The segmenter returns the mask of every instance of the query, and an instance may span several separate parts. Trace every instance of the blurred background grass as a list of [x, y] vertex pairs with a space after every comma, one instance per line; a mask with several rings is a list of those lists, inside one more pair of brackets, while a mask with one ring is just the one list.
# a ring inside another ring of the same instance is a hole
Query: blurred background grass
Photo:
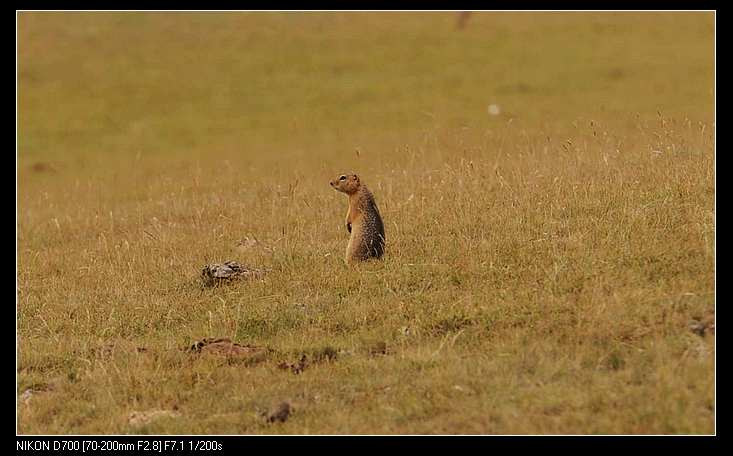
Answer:
[[[709, 13], [473, 13], [462, 30], [456, 27], [457, 13], [149, 13], [21, 13], [18, 22], [19, 139], [20, 161], [88, 159], [145, 156], [190, 156], [207, 157], [246, 156], [250, 160], [301, 158], [337, 161], [332, 151], [352, 151], [355, 147], [388, 148], [416, 141], [437, 128], [487, 129], [508, 118], [521, 120], [525, 128], [563, 130], [576, 118], [603, 119], [612, 127], [629, 122], [633, 114], [681, 115], [710, 123], [713, 113], [713, 15]], [[486, 112], [489, 104], [497, 104], [504, 113], [496, 119]]]

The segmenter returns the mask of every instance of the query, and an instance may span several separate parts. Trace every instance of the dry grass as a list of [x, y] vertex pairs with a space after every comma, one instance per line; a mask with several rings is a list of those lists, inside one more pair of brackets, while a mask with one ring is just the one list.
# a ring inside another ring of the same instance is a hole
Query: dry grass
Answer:
[[[21, 14], [19, 20], [18, 396], [18, 426], [19, 433], [300, 433], [337, 434], [714, 433], [714, 335], [690, 331], [690, 322], [714, 316], [714, 263], [713, 22], [711, 14], [474, 14], [460, 31], [452, 14]], [[349, 268], [343, 264], [345, 198], [328, 187], [330, 177], [355, 169], [374, 192], [386, 225], [387, 251], [384, 260]], [[271, 271], [262, 279], [202, 290], [196, 279], [203, 264], [231, 259]], [[241, 359], [188, 353], [182, 349], [207, 336], [268, 348], [264, 357]], [[269, 423], [262, 414], [284, 400], [293, 406], [287, 421]], [[297, 363], [304, 353], [308, 362], [299, 374], [280, 365]], [[498, 117], [486, 113], [489, 102], [503, 107]], [[130, 416], [159, 416], [135, 425]]]

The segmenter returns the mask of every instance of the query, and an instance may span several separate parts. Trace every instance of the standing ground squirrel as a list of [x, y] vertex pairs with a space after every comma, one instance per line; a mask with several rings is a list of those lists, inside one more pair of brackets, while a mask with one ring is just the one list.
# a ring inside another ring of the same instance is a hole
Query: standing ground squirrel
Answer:
[[380, 258], [384, 252], [385, 236], [383, 222], [373, 196], [367, 187], [362, 183], [356, 174], [348, 174], [331, 181], [330, 185], [336, 190], [347, 194], [349, 198], [349, 205], [346, 220], [346, 228], [351, 233], [345, 256], [347, 264], [372, 258]]

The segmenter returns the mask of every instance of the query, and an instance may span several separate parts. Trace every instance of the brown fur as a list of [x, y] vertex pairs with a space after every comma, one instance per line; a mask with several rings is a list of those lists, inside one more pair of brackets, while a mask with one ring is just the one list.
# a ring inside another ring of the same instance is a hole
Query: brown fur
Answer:
[[347, 231], [351, 232], [345, 258], [347, 263], [367, 260], [371, 258], [379, 258], [383, 255], [385, 242], [384, 225], [373, 195], [356, 174], [340, 175], [329, 184], [336, 190], [345, 193], [349, 199], [349, 205], [346, 220]]

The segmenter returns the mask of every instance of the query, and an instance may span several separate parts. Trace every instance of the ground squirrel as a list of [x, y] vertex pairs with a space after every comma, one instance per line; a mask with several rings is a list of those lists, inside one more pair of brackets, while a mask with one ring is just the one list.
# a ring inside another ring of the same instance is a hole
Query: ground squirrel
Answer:
[[373, 196], [369, 190], [360, 180], [356, 174], [342, 175], [329, 183], [333, 188], [348, 195], [349, 199], [349, 205], [346, 220], [346, 229], [351, 233], [345, 256], [347, 264], [372, 258], [380, 258], [384, 252], [385, 236], [383, 222]]

